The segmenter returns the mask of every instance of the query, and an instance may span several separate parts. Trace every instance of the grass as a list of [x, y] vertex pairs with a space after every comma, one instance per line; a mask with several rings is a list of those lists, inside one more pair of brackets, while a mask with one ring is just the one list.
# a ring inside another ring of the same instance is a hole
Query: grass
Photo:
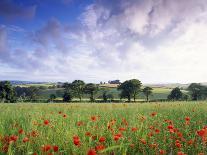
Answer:
[[[206, 145], [207, 143], [207, 119], [207, 102], [164, 102], [166, 103], [118, 104], [67, 104], [32, 104], [28, 103], [22, 104], [0, 104], [0, 152], [3, 154], [31, 154], [75, 154], [87, 154], [90, 149], [92, 153], [101, 154], [177, 154], [182, 152], [188, 154], [207, 153]], [[202, 136], [200, 131], [205, 131]], [[56, 149], [52, 148], [56, 145]], [[23, 142], [26, 138], [26, 142]], [[58, 146], [58, 151], [56, 150]]]

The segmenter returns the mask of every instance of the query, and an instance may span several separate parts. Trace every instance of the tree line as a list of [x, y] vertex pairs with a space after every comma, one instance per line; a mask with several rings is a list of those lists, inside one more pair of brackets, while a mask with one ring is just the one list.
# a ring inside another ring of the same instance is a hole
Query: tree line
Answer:
[[[32, 102], [36, 100], [38, 97], [40, 88], [35, 86], [28, 87], [12, 86], [10, 82], [8, 81], [1, 81], [0, 84], [0, 102], [6, 102], [11, 103], [19, 101], [28, 101]], [[64, 83], [62, 86], [63, 90], [64, 88], [64, 93], [62, 94], [63, 102], [70, 102], [78, 98], [80, 102], [81, 102], [84, 96], [87, 95], [92, 103], [96, 101], [95, 95], [98, 92], [100, 88], [98, 84], [90, 83], [85, 83], [84, 81], [80, 80], [75, 80], [71, 83]], [[122, 83], [118, 84], [117, 90], [120, 92], [119, 97], [120, 95], [120, 100], [123, 99], [127, 99], [128, 102], [134, 101], [135, 102], [141, 92], [142, 93], [146, 96], [146, 101], [149, 101], [149, 97], [154, 94], [153, 93], [153, 88], [149, 87], [145, 87], [143, 88], [141, 81], [137, 79], [130, 79], [132, 80], [127, 80]], [[207, 98], [207, 87], [197, 83], [191, 83], [187, 89], [186, 89], [188, 93], [184, 93], [177, 87], [172, 90], [168, 96], [168, 100], [174, 100], [172, 101], [181, 100], [203, 100]], [[102, 101], [104, 102], [113, 101], [114, 98], [112, 94], [108, 93], [106, 89], [102, 95]], [[51, 94], [48, 100], [49, 102], [53, 102], [56, 98], [56, 94]]]

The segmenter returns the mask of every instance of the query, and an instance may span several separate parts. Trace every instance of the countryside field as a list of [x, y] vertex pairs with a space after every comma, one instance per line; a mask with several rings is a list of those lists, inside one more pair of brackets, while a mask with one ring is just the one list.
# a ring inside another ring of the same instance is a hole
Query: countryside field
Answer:
[[30, 154], [33, 155], [48, 154], [83, 155], [87, 154], [91, 155], [100, 154], [121, 154], [125, 155], [138, 154], [148, 154], [152, 155], [165, 154], [175, 155], [177, 154], [182, 155], [186, 154], [191, 155], [202, 155], [207, 154], [207, 101], [195, 102], [187, 101], [189, 102], [137, 103], [126, 103], [112, 104], [108, 103], [102, 104], [91, 103], [67, 104], [31, 104], [33, 103], [0, 104], [0, 154], [6, 154], [15, 155], [21, 154], [26, 155]]

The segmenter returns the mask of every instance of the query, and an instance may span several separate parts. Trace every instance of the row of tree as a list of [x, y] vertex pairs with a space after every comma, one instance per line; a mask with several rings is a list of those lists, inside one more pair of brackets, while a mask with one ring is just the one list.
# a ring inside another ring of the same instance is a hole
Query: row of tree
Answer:
[[179, 87], [174, 88], [168, 96], [168, 99], [171, 100], [189, 100], [190, 96], [192, 100], [203, 100], [207, 99], [207, 87], [197, 83], [193, 83], [192, 84], [191, 83], [187, 89], [188, 93], [188, 94], [182, 92]]
[[[30, 87], [24, 87], [16, 86], [18, 87], [13, 87], [10, 82], [6, 81], [2, 81], [1, 83], [0, 81], [0, 102], [14, 102], [18, 99], [30, 101], [34, 101], [38, 96], [38, 95], [40, 88], [34, 86]], [[64, 102], [69, 102], [73, 100], [73, 98], [77, 98], [81, 101], [84, 95], [85, 96], [89, 96], [91, 102], [95, 102], [95, 95], [98, 91], [100, 89], [98, 85], [96, 84], [91, 83], [87, 84], [83, 81], [81, 80], [76, 80], [71, 83], [65, 83], [61, 86], [64, 88], [63, 99]], [[142, 82], [137, 79], [132, 79], [124, 82], [120, 84], [117, 88], [120, 93], [120, 99], [126, 98], [130, 103], [133, 98], [134, 102], [138, 96], [138, 94], [142, 92], [146, 97], [147, 102], [148, 101], [153, 89], [150, 87], [146, 87], [142, 90]], [[202, 100], [207, 98], [207, 87], [200, 84], [194, 83], [192, 83], [186, 90], [187, 93], [183, 93], [178, 87], [173, 89], [169, 95], [168, 96], [168, 100], [190, 100], [188, 99], [197, 100]], [[113, 100], [113, 96], [112, 94], [108, 94], [106, 90], [103, 93], [102, 97], [104, 102], [107, 102], [108, 99]], [[51, 94], [50, 97], [50, 101], [54, 101], [56, 97], [55, 94]]]

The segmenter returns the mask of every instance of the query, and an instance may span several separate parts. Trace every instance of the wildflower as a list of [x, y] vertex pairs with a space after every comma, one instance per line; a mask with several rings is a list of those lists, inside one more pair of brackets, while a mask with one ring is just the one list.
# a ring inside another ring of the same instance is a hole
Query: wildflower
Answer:
[[62, 116], [65, 118], [68, 116], [65, 114]]
[[53, 145], [53, 150], [54, 152], [58, 152], [59, 148], [59, 147], [55, 145], [54, 147]]
[[158, 134], [160, 133], [160, 130], [159, 129], [155, 129], [155, 133]]
[[144, 139], [140, 139], [140, 141], [144, 144], [146, 144], [146, 140]]
[[28, 136], [27, 138], [26, 136], [23, 140], [24, 143], [28, 142], [29, 140]]
[[159, 150], [159, 154], [162, 155], [166, 154], [166, 151], [164, 150]]
[[114, 140], [117, 141], [123, 136], [119, 133], [120, 134], [115, 134], [114, 136]]
[[24, 132], [24, 130], [23, 129], [19, 129], [18, 132], [19, 134], [23, 134]]
[[86, 132], [85, 135], [87, 136], [91, 136], [91, 133], [90, 132]]
[[103, 145], [98, 145], [94, 148], [98, 151], [101, 151], [105, 149], [105, 146]]
[[74, 145], [79, 146], [80, 146], [80, 138], [77, 136], [73, 136], [73, 141]]
[[139, 129], [135, 127], [132, 127], [131, 130], [133, 132], [137, 131]]
[[94, 149], [90, 149], [87, 154], [88, 155], [97, 155], [95, 150]]
[[105, 142], [106, 138], [102, 136], [102, 137], [99, 138], [99, 142]]
[[97, 119], [97, 117], [95, 116], [91, 116], [91, 120], [95, 122]]
[[42, 147], [42, 151], [45, 152], [49, 151], [51, 149], [51, 145], [43, 145]]
[[153, 117], [157, 115], [157, 112], [152, 112], [151, 115]]
[[10, 136], [10, 141], [16, 142], [18, 138], [19, 137], [15, 135], [11, 135], [13, 136]]
[[119, 130], [120, 131], [126, 131], [126, 128], [124, 128], [120, 127]]
[[50, 121], [49, 123], [49, 120], [44, 120], [44, 125], [49, 125]]
[[185, 117], [185, 121], [190, 121], [190, 117]]

